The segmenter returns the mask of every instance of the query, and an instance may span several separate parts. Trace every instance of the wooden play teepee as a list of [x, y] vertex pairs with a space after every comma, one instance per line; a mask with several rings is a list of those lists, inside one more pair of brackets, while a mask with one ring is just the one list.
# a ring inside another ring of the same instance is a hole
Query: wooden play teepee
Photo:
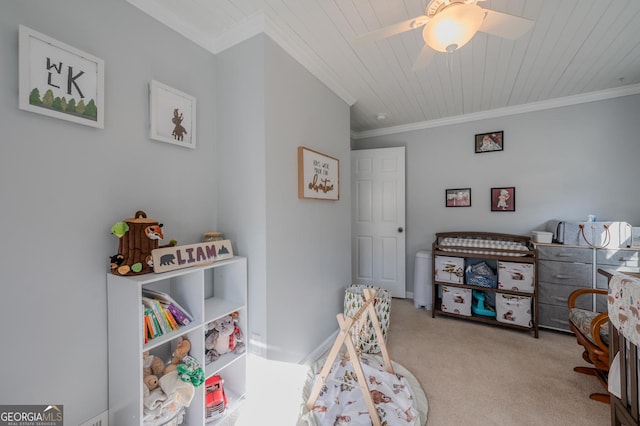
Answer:
[[321, 390], [325, 383], [336, 358], [340, 352], [342, 345], [346, 346], [348, 354], [355, 371], [373, 426], [381, 426], [381, 422], [371, 395], [360, 360], [360, 353], [356, 350], [351, 335], [357, 335], [359, 324], [364, 323], [367, 318], [372, 322], [385, 364], [387, 372], [394, 373], [378, 318], [374, 307], [375, 289], [363, 289], [365, 301], [358, 311], [351, 317], [347, 317], [343, 314], [338, 314], [337, 318], [340, 329], [323, 367], [312, 389], [306, 404], [307, 409], [311, 410], [319, 395]]

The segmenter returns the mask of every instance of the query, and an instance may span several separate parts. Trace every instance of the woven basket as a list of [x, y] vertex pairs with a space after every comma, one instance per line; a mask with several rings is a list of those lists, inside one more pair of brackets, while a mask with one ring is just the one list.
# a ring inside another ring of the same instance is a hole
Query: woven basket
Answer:
[[[371, 288], [376, 290], [376, 294], [374, 298], [374, 303], [375, 309], [383, 336], [386, 343], [387, 333], [390, 322], [391, 295], [388, 290], [362, 284], [355, 284], [348, 286], [345, 293], [344, 308], [344, 315], [351, 317], [361, 308], [365, 301], [363, 293], [363, 288]], [[359, 324], [358, 327], [361, 330], [354, 344], [362, 353], [376, 354], [382, 352], [372, 323], [368, 316], [363, 316], [366, 320], [366, 324]]]

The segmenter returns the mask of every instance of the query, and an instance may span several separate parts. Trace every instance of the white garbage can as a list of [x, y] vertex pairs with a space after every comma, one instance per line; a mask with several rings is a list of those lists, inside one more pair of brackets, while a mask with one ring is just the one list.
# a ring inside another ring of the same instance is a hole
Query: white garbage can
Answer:
[[423, 307], [428, 310], [432, 310], [432, 266], [431, 251], [423, 250], [416, 252], [414, 268], [414, 286], [413, 291], [414, 307], [419, 308]]

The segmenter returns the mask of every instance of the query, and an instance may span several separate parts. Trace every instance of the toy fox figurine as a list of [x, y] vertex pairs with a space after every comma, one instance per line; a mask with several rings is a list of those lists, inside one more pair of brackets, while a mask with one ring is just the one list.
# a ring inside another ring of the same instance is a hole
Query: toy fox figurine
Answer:
[[163, 224], [158, 224], [160, 225], [152, 225], [145, 228], [145, 234], [149, 239], [156, 240], [160, 240], [164, 238], [163, 231], [162, 233], [162, 228]]

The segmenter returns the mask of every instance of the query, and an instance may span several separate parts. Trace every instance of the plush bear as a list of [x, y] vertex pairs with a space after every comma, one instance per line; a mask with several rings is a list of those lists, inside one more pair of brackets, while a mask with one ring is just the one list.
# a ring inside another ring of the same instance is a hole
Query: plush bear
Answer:
[[209, 324], [205, 342], [206, 356], [206, 364], [216, 360], [222, 355], [229, 352], [240, 353], [244, 352], [245, 348], [243, 335], [238, 324], [238, 315], [236, 312], [218, 319]]
[[159, 382], [159, 378], [164, 374], [165, 370], [165, 365], [161, 358], [150, 354], [148, 350], [143, 353], [143, 381], [149, 390], [150, 391], [158, 387]]
[[234, 332], [234, 321], [232, 315], [228, 315], [214, 321], [208, 325], [208, 330], [205, 342], [206, 355], [207, 363], [215, 361], [222, 355], [230, 351], [229, 344], [229, 340]]
[[165, 373], [169, 372], [176, 371], [176, 367], [181, 363], [183, 358], [184, 358], [189, 354], [190, 348], [190, 342], [185, 337], [181, 337], [172, 356], [171, 362], [165, 369]]

